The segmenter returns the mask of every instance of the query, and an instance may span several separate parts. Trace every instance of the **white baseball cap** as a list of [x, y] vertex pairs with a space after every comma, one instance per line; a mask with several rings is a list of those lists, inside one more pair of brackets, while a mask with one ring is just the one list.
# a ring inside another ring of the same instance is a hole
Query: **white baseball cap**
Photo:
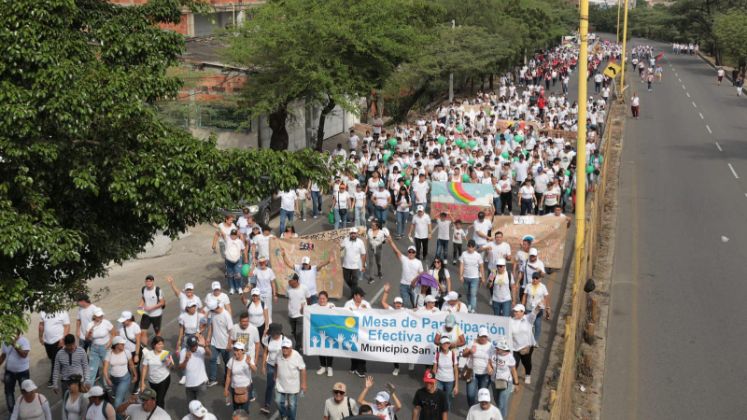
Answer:
[[93, 314], [93, 316], [97, 317], [102, 316], [104, 316], [104, 311], [100, 308], [97, 307], [94, 311]]
[[504, 266], [506, 265], [506, 261], [505, 258], [498, 258], [496, 261], [496, 266]]
[[424, 211], [424, 207], [422, 205], [418, 205], [417, 207], [417, 211], [420, 212], [420, 211]]
[[115, 336], [112, 340], [112, 346], [114, 346], [120, 344], [125, 344], [125, 340], [123, 337], [119, 336]]
[[205, 305], [207, 309], [211, 311], [216, 309], [219, 305], [219, 303], [217, 300], [213, 299], [208, 299], [210, 300], [206, 300]]
[[128, 311], [123, 311], [121, 314], [119, 319], [118, 320], [119, 323], [122, 323], [128, 320], [131, 320], [133, 316], [132, 312]]
[[396, 303], [403, 303], [403, 299], [400, 297], [395, 297], [393, 302]]
[[432, 295], [425, 296], [424, 303], [429, 303], [436, 302], [436, 298]]
[[416, 251], [416, 247], [412, 245], [410, 245], [409, 247], [408, 245], [407, 251]]
[[241, 350], [245, 350], [245, 347], [243, 343], [241, 342], [235, 342], [232, 347], [233, 347], [233, 349]]
[[194, 286], [193, 283], [186, 283], [183, 289], [184, 291], [189, 290], [194, 290]]
[[252, 288], [251, 295], [254, 296], [261, 296], [261, 292], [258, 288], [254, 288], [253, 290]]
[[379, 402], [388, 403], [390, 399], [390, 394], [385, 391], [381, 391], [376, 394], [375, 401]]
[[104, 391], [102, 387], [100, 386], [94, 386], [89, 390], [88, 395], [90, 397], [100, 397], [104, 395]]
[[538, 254], [538, 252], [536, 248], [530, 248], [529, 252], [529, 256], [537, 256]]
[[192, 400], [189, 404], [189, 410], [191, 414], [197, 416], [202, 417], [209, 413], [208, 412], [206, 408], [204, 407], [200, 401], [196, 400]]
[[285, 347], [292, 348], [293, 346], [293, 345], [292, 341], [288, 338], [283, 338], [282, 342], [281, 343], [281, 347]]
[[508, 343], [505, 339], [504, 339], [497, 341], [496, 347], [497, 349], [506, 351], [511, 349]]
[[27, 392], [32, 392], [38, 389], [38, 388], [34, 382], [30, 379], [26, 379], [22, 382], [21, 387], [22, 391]]
[[349, 233], [353, 234], [351, 233], [356, 233], [356, 234], [358, 233], [358, 229], [356, 228], [351, 228], [349, 232]]
[[440, 344], [451, 343], [451, 341], [449, 337], [447, 336], [442, 336], [440, 339]]
[[522, 304], [518, 304], [513, 307], [513, 311], [525, 311], [526, 309], [524, 305]]
[[458, 293], [454, 291], [450, 292], [446, 295], [445, 300], [448, 301], [458, 300]]
[[216, 281], [213, 281], [211, 285], [211, 290], [222, 289], [220, 282]]
[[483, 388], [478, 391], [478, 402], [490, 402], [491, 400], [490, 396], [490, 392], [487, 388]]
[[478, 331], [478, 337], [484, 336], [488, 336], [488, 329], [485, 327], [480, 327]]
[[301, 261], [303, 265], [304, 264], [310, 264], [310, 257], [306, 256], [304, 256]]

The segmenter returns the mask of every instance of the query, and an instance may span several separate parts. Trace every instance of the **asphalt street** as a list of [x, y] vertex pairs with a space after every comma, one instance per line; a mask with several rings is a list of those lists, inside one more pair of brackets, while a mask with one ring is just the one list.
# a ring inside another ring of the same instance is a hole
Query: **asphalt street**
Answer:
[[656, 83], [652, 92], [647, 92], [636, 73], [628, 72], [630, 91], [638, 91], [641, 99], [641, 116], [638, 121], [628, 117], [625, 129], [619, 195], [619, 207], [602, 408], [602, 419], [744, 419], [747, 407], [742, 388], [747, 381], [747, 331], [744, 327], [747, 311], [743, 264], [747, 255], [747, 186], [744, 181], [747, 176], [747, 100], [739, 97], [729, 81], [717, 87], [715, 71], [698, 57], [672, 55], [670, 45], [634, 39], [632, 45], [649, 44], [664, 52], [664, 75], [662, 84]]

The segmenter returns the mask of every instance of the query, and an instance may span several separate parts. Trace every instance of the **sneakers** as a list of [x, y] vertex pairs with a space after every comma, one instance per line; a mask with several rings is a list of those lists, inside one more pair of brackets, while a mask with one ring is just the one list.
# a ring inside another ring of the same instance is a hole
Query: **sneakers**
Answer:
[[368, 282], [368, 284], [373, 284], [375, 281], [373, 277], [369, 277]]
[[413, 364], [409, 364], [408, 366], [408, 370], [411, 371], [413, 371], [415, 367], [415, 365]]
[[231, 288], [229, 292], [230, 295], [234, 295], [236, 292], [237, 291], [233, 288]]
[[317, 370], [316, 374], [319, 375], [323, 375], [327, 370], [327, 368], [325, 367], [321, 367]]
[[47, 386], [47, 388], [53, 389], [54, 387], [53, 381], [48, 381]]
[[327, 367], [327, 375], [328, 377], [332, 377], [333, 375], [333, 369], [331, 367]]
[[208, 381], [207, 386], [207, 387], [211, 387], [217, 385], [218, 383], [218, 381], [216, 380], [211, 380], [213, 381]]
[[305, 218], [303, 218], [302, 221], [304, 221], [304, 222], [308, 220]]
[[354, 374], [361, 378], [365, 378], [366, 377], [366, 373], [365, 372], [355, 371]]
[[528, 374], [525, 378], [525, 384], [529, 385], [530, 383], [531, 385], [531, 376], [529, 375]]
[[392, 373], [393, 376], [398, 376], [399, 372], [399, 368], [395, 368]]
[[184, 376], [179, 380], [179, 384], [181, 385], [185, 385], [186, 383], [186, 376]]
[[455, 265], [457, 264], [457, 260], [456, 259], [451, 262]]
[[269, 414], [270, 412], [270, 411], [268, 406], [263, 406], [260, 410], [261, 413], [265, 414]]

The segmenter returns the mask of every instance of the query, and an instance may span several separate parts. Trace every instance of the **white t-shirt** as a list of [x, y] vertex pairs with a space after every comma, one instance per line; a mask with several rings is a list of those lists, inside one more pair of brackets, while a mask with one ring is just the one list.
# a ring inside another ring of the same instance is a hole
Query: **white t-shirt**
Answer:
[[500, 258], [505, 258], [511, 255], [511, 249], [509, 244], [504, 241], [499, 244], [492, 242], [486, 244], [485, 246], [490, 248], [489, 257], [490, 255], [489, 264], [490, 268], [493, 269], [495, 268], [497, 260]]
[[473, 226], [474, 231], [473, 235], [473, 239], [478, 247], [487, 244], [487, 239], [477, 235], [477, 231], [478, 232], [485, 234], [486, 236], [492, 227], [492, 222], [486, 218], [482, 222], [478, 219], [474, 221]]
[[110, 350], [106, 353], [105, 361], [109, 362], [110, 371], [109, 373], [111, 377], [120, 378], [124, 376], [128, 373], [128, 360], [133, 356], [127, 351], [123, 351], [117, 354]]
[[225, 252], [225, 256], [228, 261], [235, 263], [241, 259], [242, 253], [245, 247], [244, 241], [239, 238], [234, 239], [229, 237], [226, 241]]
[[539, 283], [535, 286], [534, 284], [528, 284], [525, 289], [526, 299], [526, 306], [527, 312], [532, 312], [534, 308], [538, 306], [543, 309], [545, 306], [544, 301], [545, 297], [549, 295], [549, 291], [543, 283]]
[[448, 241], [450, 238], [450, 231], [451, 221], [447, 219], [443, 220], [442, 221], [439, 217], [436, 222], [438, 232], [437, 237], [438, 240], [444, 240]]
[[281, 335], [278, 339], [274, 339], [269, 335], [265, 335], [262, 339], [262, 343], [265, 347], [267, 352], [267, 364], [271, 366], [275, 366], [277, 359], [280, 354], [282, 341], [284, 337]]
[[269, 248], [269, 242], [271, 238], [275, 238], [273, 234], [268, 235], [260, 234], [253, 237], [252, 241], [255, 245], [257, 251], [258, 257], [262, 257], [269, 258], [270, 251]]
[[472, 346], [475, 347], [475, 352], [470, 354], [473, 369], [475, 374], [487, 374], [487, 369], [488, 363], [490, 359], [495, 352], [493, 345], [489, 341], [484, 344], [480, 344], [476, 342]]
[[[131, 420], [172, 420], [170, 415], [166, 411], [160, 407], [156, 406], [154, 412], [147, 412], [143, 409], [141, 404], [135, 404], [127, 407], [124, 414], [128, 415]], [[210, 420], [205, 417], [201, 420]]]
[[414, 258], [409, 260], [408, 256], [402, 255], [401, 254], [400, 259], [402, 269], [400, 281], [401, 284], [409, 286], [414, 278], [423, 271], [423, 266], [421, 260]]
[[276, 367], [277, 377], [276, 388], [277, 392], [295, 394], [299, 393], [301, 389], [300, 372], [306, 368], [303, 358], [297, 351], [293, 350], [288, 358], [283, 357], [282, 354], [278, 356]]
[[362, 265], [361, 257], [367, 253], [363, 241], [359, 238], [352, 242], [349, 237], [343, 240], [342, 245], [344, 252], [342, 263], [343, 268], [356, 270], [361, 269]]
[[530, 185], [523, 185], [519, 190], [519, 194], [521, 199], [527, 200], [531, 200], [534, 196], [534, 188]]
[[343, 307], [344, 309], [355, 310], [371, 309], [371, 307], [370, 303], [365, 300], [361, 300], [361, 301], [360, 305], [356, 305], [354, 299], [350, 299], [345, 303]]
[[363, 191], [356, 191], [354, 194], [354, 198], [355, 202], [354, 204], [356, 208], [360, 208], [359, 209], [363, 207], [365, 203], [366, 193]]
[[460, 258], [460, 262], [464, 265], [464, 269], [463, 274], [464, 278], [480, 278], [480, 265], [483, 264], [483, 259], [480, 253], [475, 251], [470, 253], [469, 251], [464, 251]]
[[296, 272], [299, 276], [299, 280], [300, 284], [306, 287], [310, 294], [312, 296], [317, 294], [317, 266], [313, 265], [307, 270], [302, 270], [302, 264], [296, 264], [294, 268]]
[[288, 314], [290, 318], [298, 318], [303, 316], [302, 311], [303, 306], [306, 304], [306, 299], [312, 296], [309, 291], [304, 285], [299, 283], [299, 284], [296, 288], [288, 287], [286, 291], [288, 299]]
[[372, 197], [374, 201], [375, 206], [382, 207], [386, 207], [388, 204], [388, 200], [390, 196], [389, 191], [385, 190], [378, 190], [378, 189], [373, 192]]
[[206, 295], [205, 301], [207, 302], [211, 300], [217, 301], [218, 303], [222, 303], [224, 307], [226, 307], [230, 305], [230, 299], [226, 293], [220, 292], [217, 296], [212, 292], [211, 292]]
[[538, 259], [533, 262], [527, 259], [524, 264], [523, 268], [525, 275], [522, 282], [522, 286], [525, 286], [530, 283], [533, 275], [536, 272], [546, 273], [544, 263]]
[[[146, 307], [153, 306], [159, 303], [160, 299], [164, 298], [163, 291], [161, 288], [154, 286], [151, 290], [146, 287], [142, 289], [142, 296], [144, 300], [144, 306]], [[162, 309], [163, 308], [159, 307], [151, 311], [146, 311], [146, 313], [150, 318], [161, 316], [162, 314]], [[157, 296], [157, 291], [160, 292]], [[228, 244], [227, 247], [228, 250]]]
[[228, 349], [229, 330], [233, 327], [233, 322], [231, 316], [224, 308], [220, 313], [212, 313], [210, 320], [212, 328], [211, 329], [211, 345], [212, 345], [219, 349]]
[[342, 402], [338, 403], [334, 401], [334, 398], [328, 398], [325, 402], [323, 416], [327, 417], [331, 420], [340, 420], [352, 416], [357, 415], [359, 411], [357, 403], [354, 398], [352, 398], [346, 395]]
[[64, 332], [65, 326], [70, 326], [70, 319], [68, 313], [60, 311], [61, 312], [47, 313], [42, 311], [40, 314], [40, 320], [43, 324], [43, 341], [48, 344], [58, 343], [64, 336]]
[[504, 302], [512, 300], [511, 286], [514, 284], [514, 279], [506, 269], [503, 274], [499, 274], [496, 272], [493, 285], [492, 301], [499, 302]]
[[[5, 367], [7, 371], [17, 373], [28, 371], [30, 367], [29, 357], [21, 357], [13, 346], [2, 343], [2, 353], [6, 355]], [[20, 336], [15, 343], [18, 348], [23, 351], [30, 351], [30, 343], [26, 337]]]
[[89, 324], [88, 329], [86, 333], [89, 331], [93, 331], [92, 338], [92, 343], [96, 345], [106, 345], [111, 337], [111, 332], [114, 328], [111, 322], [105, 319], [97, 324], [93, 323]]
[[230, 336], [233, 342], [234, 343], [239, 342], [245, 345], [245, 354], [253, 360], [255, 356], [255, 345], [260, 342], [259, 332], [256, 326], [249, 324], [246, 329], [242, 329], [239, 323], [235, 323], [230, 330]]
[[97, 308], [95, 305], [91, 304], [85, 309], [79, 307], [78, 312], [77, 318], [80, 322], [79, 338], [84, 339], [89, 325], [92, 321], [93, 313]]
[[[198, 347], [194, 353], [193, 352], [184, 370], [184, 375], [186, 379], [185, 387], [196, 387], [201, 385], [209, 380], [208, 379], [205, 366], [205, 349], [202, 347]], [[180, 364], [184, 362], [188, 350], [183, 348], [180, 354]]]
[[298, 198], [295, 190], [288, 191], [284, 191], [280, 193], [281, 203], [281, 209], [292, 212], [295, 211], [295, 203]]
[[452, 238], [452, 242], [456, 244], [462, 244], [463, 240], [466, 235], [466, 231], [462, 228], [455, 228], [453, 234]]
[[500, 379], [507, 380], [505, 381], [513, 382], [513, 378], [511, 374], [511, 367], [516, 366], [516, 363], [512, 353], [510, 352], [504, 355], [501, 355], [496, 352], [491, 359], [492, 364], [494, 368], [493, 380]]
[[162, 353], [169, 353], [164, 350], [160, 353], [157, 354], [153, 351], [148, 349], [144, 349], [142, 357], [142, 363], [148, 367], [148, 375], [147, 380], [152, 383], [156, 384], [161, 382], [170, 376], [170, 363], [168, 357], [164, 356], [163, 360], [161, 359]]
[[255, 275], [257, 279], [257, 286], [264, 296], [270, 296], [272, 293], [272, 287], [271, 282], [275, 280], [276, 277], [275, 274], [271, 268], [266, 267], [265, 269], [255, 269]]
[[429, 183], [426, 181], [422, 182], [416, 181], [412, 184], [412, 189], [414, 193], [415, 197], [415, 203], [427, 203], [427, 195], [430, 188]]
[[414, 226], [414, 237], [420, 239], [428, 239], [428, 232], [431, 221], [430, 216], [425, 214], [422, 216], [415, 215], [413, 218], [412, 223]]
[[258, 328], [258, 327], [263, 326], [265, 321], [264, 312], [265, 307], [261, 300], [257, 303], [256, 305], [254, 301], [250, 301], [247, 305], [247, 311], [249, 315], [250, 324], [251, 324]]
[[121, 323], [118, 331], [118, 335], [125, 339], [125, 351], [132, 353], [136, 351], [136, 345], [137, 339], [141, 332], [140, 326], [135, 322], [131, 322], [127, 328]]
[[440, 382], [452, 382], [455, 380], [454, 375], [454, 366], [457, 361], [457, 357], [456, 353], [450, 350], [445, 354], [439, 349], [436, 356], [434, 358], [434, 362], [437, 363], [436, 380]]
[[350, 199], [350, 195], [347, 191], [341, 192], [338, 191], [333, 194], [333, 196], [335, 200], [335, 208], [340, 209], [348, 209], [349, 199]]
[[248, 387], [252, 382], [252, 372], [249, 364], [254, 365], [253, 358], [245, 354], [242, 361], [238, 361], [234, 358], [231, 358], [227, 364], [227, 368], [231, 370], [231, 388], [244, 387]]
[[467, 415], [466, 420], [503, 420], [500, 410], [495, 406], [491, 404], [487, 410], [483, 410], [478, 403], [470, 408]]
[[201, 325], [208, 323], [205, 315], [196, 310], [194, 314], [190, 314], [186, 312], [181, 313], [178, 318], [178, 322], [180, 326], [184, 327], [184, 331], [185, 335], [193, 335], [198, 333], [200, 329]]
[[185, 312], [188, 304], [195, 303], [197, 304], [197, 309], [202, 308], [202, 301], [197, 295], [193, 293], [192, 297], [190, 298], [183, 292], [179, 292], [179, 300], [180, 308], [179, 308], [181, 312]]

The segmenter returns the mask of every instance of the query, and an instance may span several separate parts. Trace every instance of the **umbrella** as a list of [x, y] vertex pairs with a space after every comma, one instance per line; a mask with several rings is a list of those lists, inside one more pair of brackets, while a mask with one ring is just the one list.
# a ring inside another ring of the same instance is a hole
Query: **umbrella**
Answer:
[[436, 279], [431, 275], [427, 273], [421, 273], [418, 278], [418, 285], [421, 286], [435, 287], [436, 288], [438, 287], [438, 283]]

